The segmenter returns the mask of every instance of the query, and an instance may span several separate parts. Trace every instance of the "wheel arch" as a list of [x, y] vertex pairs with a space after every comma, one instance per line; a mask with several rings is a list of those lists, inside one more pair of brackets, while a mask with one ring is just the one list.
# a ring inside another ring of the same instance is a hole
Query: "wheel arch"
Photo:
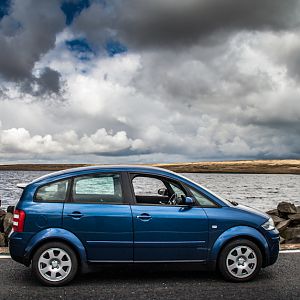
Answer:
[[262, 255], [262, 259], [263, 261], [262, 265], [264, 266], [266, 264], [266, 260], [267, 254], [265, 253], [265, 249], [263, 245], [262, 245], [260, 241], [252, 236], [248, 235], [240, 235], [242, 236], [233, 237], [228, 240], [224, 243], [219, 251], [217, 256], [216, 261], [217, 263], [219, 260], [219, 258], [223, 250], [227, 245], [233, 241], [241, 239], [245, 239], [250, 241], [254, 243], [259, 249]]
[[58, 228], [52, 229], [47, 229], [40, 232], [35, 235], [30, 241], [28, 245], [25, 250], [25, 264], [29, 266], [31, 262], [33, 256], [36, 250], [43, 245], [50, 242], [60, 242], [64, 243], [70, 247], [75, 253], [78, 260], [78, 264], [82, 271], [85, 271], [87, 264], [86, 249], [78, 238], [72, 233], [66, 230]]
[[269, 253], [267, 240], [265, 238], [257, 229], [251, 227], [245, 226], [238, 226], [229, 229], [219, 236], [212, 246], [209, 259], [211, 261], [213, 261], [215, 266], [223, 249], [231, 242], [235, 240], [242, 239], [246, 239], [251, 241], [257, 245], [261, 252], [263, 260], [263, 267], [268, 264], [268, 259]]

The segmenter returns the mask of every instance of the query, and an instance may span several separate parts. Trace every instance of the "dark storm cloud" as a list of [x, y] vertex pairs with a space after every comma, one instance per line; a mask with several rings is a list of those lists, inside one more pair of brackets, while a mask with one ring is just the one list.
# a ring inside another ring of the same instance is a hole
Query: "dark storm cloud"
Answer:
[[41, 91], [41, 93], [53, 93], [58, 94], [60, 91], [60, 84], [61, 74], [58, 72], [47, 67], [43, 72], [39, 78], [37, 79], [37, 83], [39, 84]]
[[[292, 0], [101, 0], [91, 1], [79, 0], [49, 1], [15, 0], [0, 21], [0, 97], [0, 149], [0, 158], [16, 155], [19, 159], [50, 159], [49, 153], [66, 160], [71, 160], [80, 156], [82, 160], [99, 160], [105, 156], [105, 162], [119, 159], [144, 161], [257, 158], [288, 157], [300, 157], [300, 91], [298, 82], [300, 71], [300, 36], [299, 31], [300, 1]], [[67, 101], [51, 101], [59, 98]]]
[[[87, 10], [83, 12], [75, 22], [74, 26], [75, 30], [80, 30], [88, 35], [94, 41], [103, 39], [103, 35], [115, 34], [123, 41], [135, 46], [144, 47], [171, 47], [175, 45], [183, 46], [193, 43], [197, 40], [207, 38], [213, 43], [229, 31], [240, 30], [284, 30], [299, 26], [299, 12], [300, 6], [298, 0], [203, 0], [167, 0], [163, 1], [159, 0], [128, 0], [124, 1], [114, 0], [109, 2], [106, 8], [96, 2]], [[212, 35], [218, 32], [222, 33], [220, 36]]]
[[11, 2], [10, 14], [4, 16], [0, 22], [0, 43], [1, 47], [0, 56], [0, 76], [9, 81], [21, 81], [30, 78], [33, 66], [37, 61], [55, 45], [56, 34], [62, 30], [64, 26], [64, 16], [60, 8], [60, 0], [55, 0], [51, 1], [45, 0], [33, 1], [35, 0], [16, 0]]
[[48, 67], [46, 67], [41, 73], [39, 77], [37, 77], [33, 76], [24, 80], [20, 85], [21, 89], [21, 92], [33, 95], [34, 96], [45, 96], [53, 94], [60, 94], [61, 90], [61, 74], [58, 72]]

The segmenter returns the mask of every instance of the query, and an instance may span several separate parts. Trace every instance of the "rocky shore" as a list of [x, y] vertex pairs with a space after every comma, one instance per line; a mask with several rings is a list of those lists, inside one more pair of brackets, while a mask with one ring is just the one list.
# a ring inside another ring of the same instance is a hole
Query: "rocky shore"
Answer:
[[14, 206], [8, 206], [7, 210], [0, 209], [0, 247], [4, 247], [8, 245], [8, 237], [10, 232], [11, 232], [13, 224], [13, 218]]
[[276, 209], [271, 210], [267, 212], [272, 218], [280, 234], [280, 244], [295, 244], [300, 243], [300, 206], [296, 207], [293, 203], [285, 202], [280, 202]]

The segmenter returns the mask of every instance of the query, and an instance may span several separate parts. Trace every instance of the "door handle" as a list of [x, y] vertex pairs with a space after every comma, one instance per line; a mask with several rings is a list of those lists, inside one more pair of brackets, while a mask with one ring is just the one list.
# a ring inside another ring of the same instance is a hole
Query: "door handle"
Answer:
[[75, 211], [70, 214], [67, 215], [71, 217], [74, 218], [81, 218], [83, 215], [81, 212]]
[[136, 218], [142, 221], [148, 221], [152, 219], [151, 215], [150, 215], [146, 213], [142, 213], [141, 215], [136, 216]]

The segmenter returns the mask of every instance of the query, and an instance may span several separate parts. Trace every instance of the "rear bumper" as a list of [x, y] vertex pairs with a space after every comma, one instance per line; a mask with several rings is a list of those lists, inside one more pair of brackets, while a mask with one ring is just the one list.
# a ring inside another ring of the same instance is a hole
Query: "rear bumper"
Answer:
[[28, 237], [23, 233], [17, 233], [13, 232], [10, 237], [9, 242], [9, 251], [12, 258], [14, 260], [18, 262], [27, 266], [31, 265], [30, 264], [30, 261], [27, 255], [25, 250], [28, 243]]

